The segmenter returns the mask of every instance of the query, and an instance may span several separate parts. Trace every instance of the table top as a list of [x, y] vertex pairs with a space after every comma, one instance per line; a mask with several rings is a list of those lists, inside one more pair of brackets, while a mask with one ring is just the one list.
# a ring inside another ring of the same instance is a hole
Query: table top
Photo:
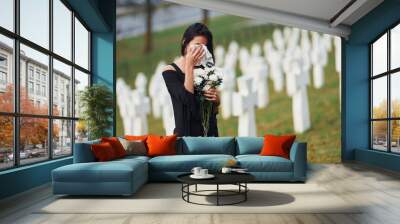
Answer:
[[248, 173], [229, 173], [225, 174], [221, 173], [211, 173], [216, 177], [209, 179], [194, 179], [189, 176], [193, 173], [188, 173], [186, 174], [178, 175], [177, 180], [183, 183], [190, 184], [227, 184], [246, 183], [251, 182], [255, 180], [254, 176]]

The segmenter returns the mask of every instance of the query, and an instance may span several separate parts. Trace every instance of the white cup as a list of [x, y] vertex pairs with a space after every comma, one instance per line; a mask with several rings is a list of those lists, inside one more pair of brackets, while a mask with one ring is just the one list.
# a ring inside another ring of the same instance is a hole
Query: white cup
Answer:
[[229, 173], [233, 170], [231, 168], [227, 167], [222, 167], [222, 168], [221, 172], [224, 173]]
[[208, 169], [201, 169], [200, 172], [200, 176], [207, 176], [208, 174]]
[[200, 173], [202, 169], [202, 167], [194, 167], [195, 168], [192, 168], [191, 172], [195, 175], [197, 175], [198, 176], [202, 174]]

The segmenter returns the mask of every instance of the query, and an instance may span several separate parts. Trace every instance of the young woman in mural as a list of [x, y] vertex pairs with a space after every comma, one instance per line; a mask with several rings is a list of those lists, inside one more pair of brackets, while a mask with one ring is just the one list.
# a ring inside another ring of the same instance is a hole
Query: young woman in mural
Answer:
[[[174, 133], [179, 136], [204, 136], [201, 120], [200, 106], [200, 102], [196, 95], [194, 85], [194, 71], [195, 67], [205, 55], [205, 52], [201, 45], [205, 45], [214, 59], [213, 48], [213, 39], [212, 34], [205, 24], [196, 23], [189, 26], [184, 33], [181, 42], [181, 56], [172, 63], [164, 68], [163, 77], [171, 97], [174, 111], [175, 125]], [[220, 100], [218, 92], [214, 87], [202, 92], [202, 93], [206, 99], [214, 103], [214, 109], [209, 120], [209, 127], [207, 136], [218, 136], [217, 120], [216, 117]]]

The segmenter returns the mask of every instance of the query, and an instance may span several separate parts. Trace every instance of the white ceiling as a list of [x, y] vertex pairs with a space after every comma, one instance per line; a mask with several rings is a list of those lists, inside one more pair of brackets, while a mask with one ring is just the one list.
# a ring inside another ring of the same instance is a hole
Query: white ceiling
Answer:
[[299, 15], [322, 19], [329, 21], [332, 17], [350, 2], [352, 0], [250, 0], [246, 1], [240, 0], [224, 0], [227, 2], [231, 2], [249, 5], [265, 8], [273, 9]]
[[301, 28], [314, 31], [346, 37], [351, 33], [350, 26], [382, 2], [384, 0], [166, 0], [175, 3], [206, 9], [218, 11], [229, 14], [246, 17], [273, 23]]

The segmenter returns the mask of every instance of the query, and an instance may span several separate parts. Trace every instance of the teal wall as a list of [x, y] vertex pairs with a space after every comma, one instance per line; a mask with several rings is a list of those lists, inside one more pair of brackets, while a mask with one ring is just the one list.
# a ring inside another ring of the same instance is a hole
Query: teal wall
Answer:
[[0, 172], [0, 199], [22, 192], [41, 185], [48, 183], [51, 179], [51, 171], [56, 168], [62, 166], [67, 165], [72, 163], [72, 157], [49, 161], [43, 163], [35, 164], [14, 169]]
[[[93, 83], [102, 83], [106, 85], [115, 93], [115, 32], [116, 28], [115, 17], [116, 9], [115, 4], [115, 0], [66, 0], [79, 15], [92, 31], [92, 36], [91, 40], [92, 46], [92, 53], [91, 51], [92, 60], [91, 69], [93, 74], [92, 79]], [[72, 163], [72, 157], [62, 159], [54, 160], [0, 172], [0, 199], [16, 194], [47, 183], [51, 180], [51, 171], [56, 168], [62, 166]], [[110, 127], [111, 132], [115, 131], [114, 127]], [[115, 115], [113, 118], [115, 126]]]
[[[370, 99], [369, 94], [369, 44], [378, 36], [384, 32], [390, 27], [400, 21], [400, 0], [386, 0], [356, 23], [351, 26], [351, 34], [348, 40], [345, 40], [342, 47], [343, 51], [342, 59], [343, 63], [342, 68], [342, 94], [343, 98], [342, 103], [342, 160], [355, 160], [360, 161], [385, 168], [395, 170], [400, 166], [400, 161], [398, 156], [392, 155], [391, 159], [387, 159], [388, 155], [382, 156], [380, 152], [369, 150], [370, 133], [369, 112]], [[397, 160], [397, 164], [392, 162]]]
[[345, 120], [342, 124], [342, 135], [344, 139], [344, 143], [342, 146], [342, 160], [354, 160], [354, 154], [353, 149], [358, 148], [367, 148], [369, 144], [369, 90], [368, 77], [369, 71], [368, 48], [368, 44], [360, 44], [352, 43], [350, 39], [345, 44], [342, 61], [343, 59], [342, 80], [342, 96], [346, 98], [342, 102], [342, 116], [345, 116]]
[[388, 169], [395, 171], [400, 172], [400, 155], [389, 153], [377, 151], [373, 151], [364, 149], [356, 149], [355, 152], [355, 160], [358, 161], [371, 165]]
[[115, 95], [115, 62], [114, 64], [115, 57], [115, 52], [114, 43], [115, 35], [108, 33], [94, 33], [92, 36], [92, 69], [93, 75], [92, 79], [93, 83], [100, 83], [107, 86], [112, 90], [114, 98], [113, 117], [113, 124], [110, 128], [110, 134], [115, 136], [116, 128], [115, 129], [116, 121], [116, 108], [115, 101], [116, 103]]
[[99, 83], [103, 84], [107, 86], [112, 90], [114, 98], [113, 117], [113, 124], [110, 128], [110, 133], [115, 136], [116, 132], [116, 81], [116, 46], [116, 8], [115, 1], [108, 1], [102, 0], [98, 2], [98, 8], [101, 13], [108, 28], [108, 32], [103, 32], [102, 30], [98, 31], [92, 33], [92, 61], [93, 83]]

